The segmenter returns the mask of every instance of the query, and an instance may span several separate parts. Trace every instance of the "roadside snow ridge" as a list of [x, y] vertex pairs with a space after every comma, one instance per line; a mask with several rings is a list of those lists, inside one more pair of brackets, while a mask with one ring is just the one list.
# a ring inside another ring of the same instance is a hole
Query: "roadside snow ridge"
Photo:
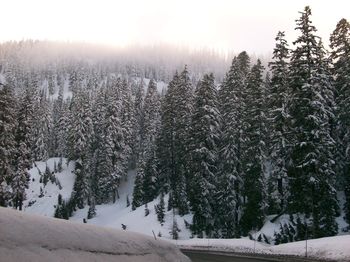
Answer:
[[93, 261], [136, 262], [142, 261], [153, 262], [157, 262], [161, 261], [168, 262], [189, 262], [190, 260], [185, 256], [173, 245], [169, 243], [136, 233], [131, 233], [118, 230], [99, 227], [92, 225], [87, 225], [34, 215], [5, 208], [0, 208], [0, 255], [1, 261], [56, 262], [64, 261], [87, 262]]

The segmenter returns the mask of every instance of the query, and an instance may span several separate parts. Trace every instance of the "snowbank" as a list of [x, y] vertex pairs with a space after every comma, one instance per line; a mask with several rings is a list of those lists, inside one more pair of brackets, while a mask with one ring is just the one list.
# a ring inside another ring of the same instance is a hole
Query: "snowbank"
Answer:
[[102, 261], [129, 262], [145, 261], [149, 262], [170, 261], [187, 262], [191, 261], [186, 257], [172, 244], [158, 240], [156, 241], [149, 237], [134, 233], [130, 233], [117, 230], [98, 227], [91, 225], [79, 224], [57, 219], [43, 217], [24, 213], [9, 209], [0, 208], [0, 255], [1, 261], [33, 261], [37, 262], [46, 261], [54, 262], [59, 261], [73, 261], [77, 262]]
[[[329, 237], [324, 238], [309, 240], [307, 244], [308, 246], [308, 256], [317, 258], [330, 259], [338, 261], [350, 261], [350, 235], [345, 235], [341, 236]], [[294, 255], [305, 256], [306, 241], [300, 241], [291, 243], [278, 245], [269, 248], [275, 254], [281, 254]]]
[[[240, 239], [194, 239], [177, 241], [178, 246], [184, 249], [195, 249], [217, 251], [222, 251], [244, 253], [254, 253], [278, 255], [305, 256], [306, 241], [302, 241], [284, 244], [273, 246], [257, 242], [244, 238]], [[339, 236], [308, 240], [307, 244], [308, 246], [308, 257], [336, 261], [350, 261], [350, 235], [342, 235], [344, 236]]]
[[178, 240], [176, 243], [178, 246], [184, 249], [195, 249], [217, 251], [222, 251], [242, 253], [253, 253], [254, 251], [257, 253], [265, 253], [270, 254], [271, 252], [269, 249], [270, 245], [265, 244], [255, 241], [253, 241], [247, 238], [235, 239], [212, 239], [192, 238], [194, 239], [182, 240]]

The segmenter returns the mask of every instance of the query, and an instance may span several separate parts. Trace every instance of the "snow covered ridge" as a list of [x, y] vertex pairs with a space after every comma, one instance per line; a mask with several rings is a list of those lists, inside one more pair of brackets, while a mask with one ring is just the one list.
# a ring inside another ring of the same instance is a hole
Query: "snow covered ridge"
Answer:
[[[278, 255], [305, 256], [305, 251], [306, 241], [301, 241], [273, 246], [257, 242], [247, 239], [191, 239], [189, 240], [178, 240], [177, 245], [183, 249], [195, 249], [217, 251], [221, 251], [243, 253], [254, 253]], [[344, 236], [329, 237], [310, 240], [307, 241], [308, 249], [308, 257], [325, 260], [336, 261], [350, 261], [350, 235], [342, 235]]]
[[138, 262], [138, 261], [157, 262], [161, 261], [168, 262], [189, 262], [190, 260], [185, 256], [173, 245], [169, 243], [139, 234], [104, 228], [91, 225], [86, 225], [69, 222], [62, 220], [39, 216], [4, 208], [0, 208], [0, 261], [21, 261], [34, 262], [48, 261], [53, 262], [64, 261], [87, 262], [91, 261]]

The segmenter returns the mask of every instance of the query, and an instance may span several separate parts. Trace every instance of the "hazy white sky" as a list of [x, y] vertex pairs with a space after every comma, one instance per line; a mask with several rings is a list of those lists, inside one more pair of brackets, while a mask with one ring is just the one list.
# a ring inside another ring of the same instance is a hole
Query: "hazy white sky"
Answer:
[[186, 45], [193, 47], [209, 47], [226, 50], [240, 51], [244, 49], [253, 52], [270, 52], [274, 45], [274, 38], [278, 30], [285, 30], [289, 41], [294, 40], [296, 35], [293, 31], [295, 24], [294, 20], [299, 17], [298, 11], [302, 11], [305, 5], [310, 5], [313, 13], [313, 22], [326, 43], [337, 22], [343, 17], [350, 20], [350, 0], [214, 0], [0, 0], [0, 41], [28, 39], [38, 39], [78, 41], [100, 43], [116, 45], [166, 43]]

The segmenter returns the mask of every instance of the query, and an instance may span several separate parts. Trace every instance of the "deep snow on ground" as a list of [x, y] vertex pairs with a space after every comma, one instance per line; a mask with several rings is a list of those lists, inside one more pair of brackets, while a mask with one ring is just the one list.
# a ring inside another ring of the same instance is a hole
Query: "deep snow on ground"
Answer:
[[[40, 178], [44, 173], [47, 165], [52, 172], [54, 171], [54, 166], [56, 162], [56, 166], [60, 159], [58, 158], [51, 158], [45, 162], [40, 161], [36, 162], [34, 167], [29, 171], [30, 175], [30, 184], [29, 189], [26, 189], [27, 199], [24, 203], [24, 209], [26, 212], [48, 216], [53, 217], [55, 210], [55, 206], [58, 202], [58, 195], [61, 194], [63, 200], [68, 199], [71, 195], [72, 190], [75, 179], [75, 176], [73, 172], [74, 168], [74, 162], [71, 161], [67, 166], [67, 161], [64, 157], [62, 160], [62, 172], [56, 173], [55, 172], [55, 176], [58, 180], [62, 187], [60, 190], [59, 186], [55, 183], [48, 181], [45, 187], [43, 183], [40, 183]], [[43, 196], [41, 196], [41, 188], [43, 193]]]
[[[186, 228], [185, 221], [191, 223], [192, 219], [192, 215], [187, 215], [182, 217], [166, 210], [165, 223], [162, 225], [158, 222], [154, 206], [159, 203], [159, 198], [147, 204], [150, 213], [145, 217], [145, 205], [141, 206], [134, 211], [131, 210], [131, 205], [127, 207], [127, 196], [131, 204], [133, 187], [136, 174], [134, 170], [129, 171], [127, 179], [122, 180], [119, 190], [119, 198], [116, 202], [102, 205], [96, 205], [97, 216], [86, 221], [89, 224], [112, 228], [121, 229], [123, 224], [127, 225], [126, 232], [136, 232], [141, 233], [153, 237], [153, 233], [158, 238], [165, 239], [183, 247], [189, 247], [210, 248], [218, 250], [224, 250], [240, 252], [252, 252], [271, 253], [297, 255], [305, 255], [305, 241], [291, 243], [274, 246], [249, 240], [248, 238], [234, 239], [191, 239], [191, 234], [190, 229]], [[57, 203], [57, 197], [59, 193], [65, 198], [69, 197], [72, 189], [75, 177], [72, 172], [74, 169], [74, 164], [72, 161], [67, 168], [64, 160], [63, 171], [55, 176], [60, 180], [63, 188], [60, 191], [57, 186], [49, 182], [45, 189], [45, 196], [41, 198], [37, 197], [40, 191], [39, 175], [37, 169], [33, 168], [30, 172], [35, 181], [31, 181], [30, 187], [27, 191], [28, 197], [26, 204], [33, 200], [37, 201], [30, 207], [26, 207], [25, 211], [44, 215], [53, 216], [54, 211], [54, 207]], [[350, 235], [318, 239], [308, 241], [309, 249], [309, 255], [317, 257], [350, 261]], [[272, 238], [275, 232], [279, 230], [280, 224], [289, 223], [289, 216], [283, 215], [277, 219], [274, 223], [269, 222], [273, 216], [267, 218], [263, 227], [251, 236], [257, 237], [261, 234], [265, 234], [268, 238]], [[84, 218], [87, 219], [88, 207], [83, 209], [77, 210], [70, 220], [76, 222], [82, 223]], [[170, 233], [173, 223], [173, 219], [175, 219], [180, 230], [179, 235], [179, 240], [173, 241]], [[341, 216], [337, 219], [340, 229], [340, 235], [343, 228], [347, 225]], [[36, 162], [38, 168], [43, 172], [45, 172], [46, 162]], [[49, 166], [53, 171], [54, 161], [58, 162], [58, 158], [47, 160]], [[168, 195], [165, 195], [165, 208], [167, 208]], [[343, 198], [340, 192], [339, 199]], [[342, 206], [342, 199], [340, 203]], [[161, 237], [158, 236], [160, 232]]]
[[[134, 211], [131, 210], [131, 205], [127, 208], [127, 196], [132, 203], [132, 194], [136, 172], [131, 170], [128, 174], [128, 180], [123, 180], [120, 186], [119, 195], [119, 199], [114, 203], [96, 206], [97, 216], [86, 221], [91, 224], [99, 225], [121, 229], [123, 224], [127, 226], [126, 230], [129, 231], [142, 233], [148, 235], [153, 236], [153, 232], [158, 238], [159, 232], [162, 238], [171, 238], [170, 232], [173, 224], [173, 219], [175, 219], [181, 232], [178, 233], [180, 239], [188, 239], [191, 234], [185, 225], [185, 221], [190, 222], [193, 220], [191, 215], [180, 216], [178, 215], [173, 216], [172, 211], [166, 211], [165, 216], [165, 223], [162, 225], [158, 222], [154, 206], [159, 203], [159, 198], [147, 204], [148, 208], [150, 212], [148, 216], [145, 216], [145, 204]], [[87, 219], [88, 207], [86, 207], [77, 211], [70, 220], [82, 222], [85, 217]], [[167, 207], [168, 194], [164, 197], [165, 203], [165, 207]]]
[[[342, 235], [344, 236], [329, 237], [317, 239], [309, 240], [307, 241], [308, 251], [308, 256], [317, 258], [330, 259], [338, 261], [350, 261], [350, 235]], [[271, 252], [275, 254], [280, 254], [295, 255], [304, 256], [306, 249], [306, 241], [300, 241], [291, 243], [278, 245], [270, 247]]]
[[140, 261], [157, 262], [161, 261], [168, 262], [189, 262], [190, 260], [181, 253], [176, 246], [164, 241], [158, 240], [139, 234], [126, 232], [119, 230], [80, 224], [67, 221], [39, 216], [4, 208], [0, 208], [0, 261], [52, 262], [65, 261], [86, 262], [93, 261], [136, 262]]
[[179, 240], [175, 243], [180, 247], [186, 249], [194, 249], [207, 250], [224, 251], [244, 253], [251, 253], [255, 252], [260, 253], [271, 253], [269, 249], [270, 245], [251, 240], [247, 238], [235, 239], [210, 239], [195, 238], [191, 239], [183, 240]]
[[[306, 246], [306, 241], [301, 241], [284, 244], [273, 246], [253, 241], [246, 238], [240, 239], [193, 239], [177, 241], [178, 246], [184, 249], [195, 249], [217, 251], [237, 252], [244, 253], [254, 253], [252, 252], [267, 254], [278, 254], [298, 256], [305, 256]], [[308, 257], [339, 261], [350, 261], [350, 235], [344, 235], [342, 236], [331, 237], [309, 240], [307, 242]]]

